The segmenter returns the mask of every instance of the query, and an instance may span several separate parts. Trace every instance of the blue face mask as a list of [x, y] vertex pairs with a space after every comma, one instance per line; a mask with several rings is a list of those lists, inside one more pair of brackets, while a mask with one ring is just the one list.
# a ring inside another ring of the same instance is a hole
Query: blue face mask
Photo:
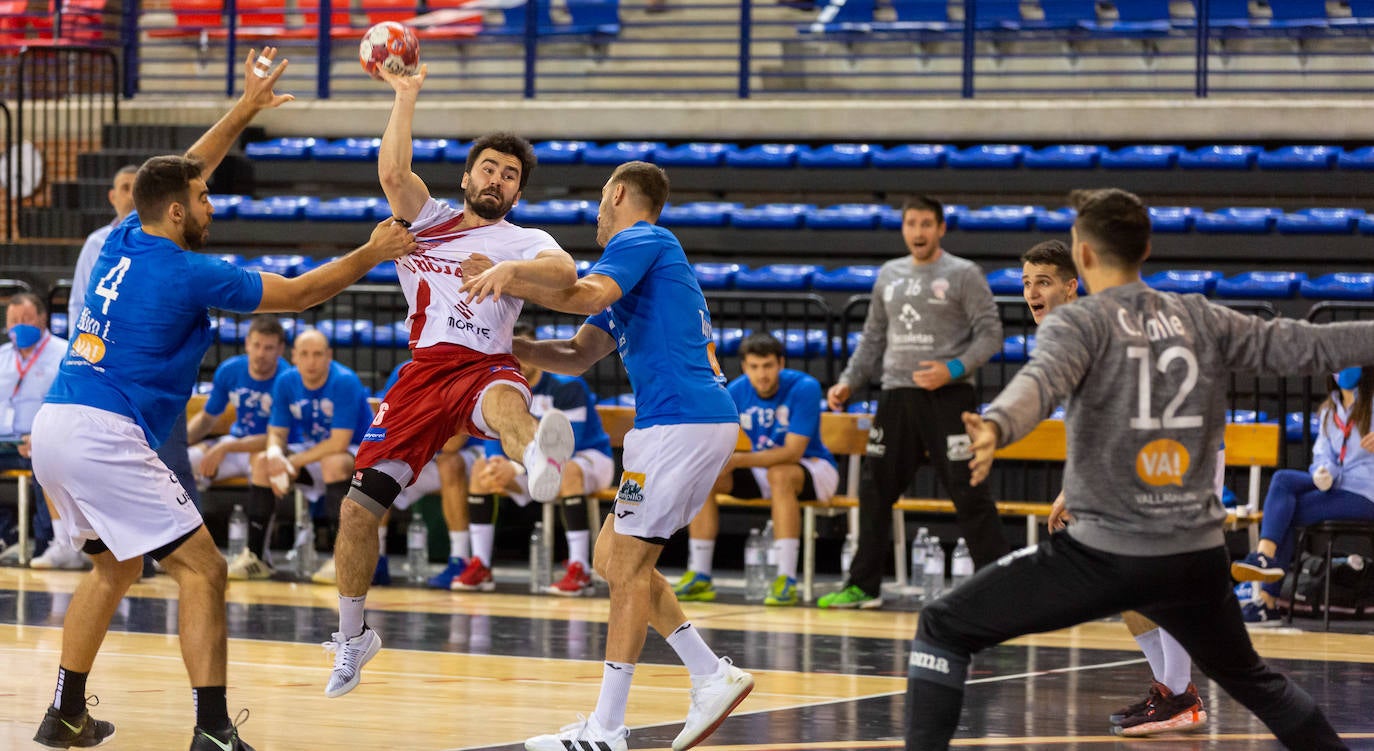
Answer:
[[1345, 390], [1354, 390], [1359, 384], [1362, 374], [1362, 368], [1357, 366], [1344, 369], [1335, 375], [1335, 379], [1339, 388]]
[[17, 324], [9, 329], [9, 334], [10, 338], [19, 349], [26, 349], [31, 347], [38, 343], [42, 337], [42, 330], [38, 327], [26, 324]]

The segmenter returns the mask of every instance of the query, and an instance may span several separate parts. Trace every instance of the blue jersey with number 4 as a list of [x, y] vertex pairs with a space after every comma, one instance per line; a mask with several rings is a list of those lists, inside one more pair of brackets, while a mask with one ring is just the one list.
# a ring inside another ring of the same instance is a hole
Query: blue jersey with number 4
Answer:
[[587, 323], [602, 329], [614, 339], [634, 391], [636, 403], [635, 428], [666, 424], [734, 422], [739, 418], [715, 359], [710, 320], [705, 299], [680, 243], [669, 230], [641, 221], [617, 233], [607, 244], [602, 255], [587, 273], [610, 277], [622, 290], [622, 297], [605, 310], [587, 319]]
[[184, 250], [170, 240], [145, 233], [133, 213], [110, 234], [93, 269], [80, 317], [71, 323], [68, 353], [46, 401], [53, 403], [85, 405], [129, 417], [139, 424], [151, 446], [156, 447], [166, 439], [192, 393], [201, 360], [212, 339], [208, 310], [212, 308], [244, 313], [258, 309], [263, 294], [261, 277], [215, 258]]
[[728, 389], [739, 411], [741, 427], [748, 436], [753, 451], [762, 451], [783, 446], [789, 433], [809, 438], [803, 456], [823, 459], [834, 465], [835, 460], [820, 438], [820, 420], [821, 387], [817, 379], [803, 372], [785, 368], [780, 371], [777, 391], [768, 398], [761, 397], [745, 376], [740, 376], [730, 383]]

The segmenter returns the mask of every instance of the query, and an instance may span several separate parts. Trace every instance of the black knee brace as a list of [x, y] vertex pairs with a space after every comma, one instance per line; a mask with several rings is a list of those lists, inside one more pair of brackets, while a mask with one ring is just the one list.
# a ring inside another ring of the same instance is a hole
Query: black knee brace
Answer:
[[402, 490], [400, 483], [385, 473], [372, 468], [365, 468], [355, 472], [347, 497], [379, 518], [384, 516]]

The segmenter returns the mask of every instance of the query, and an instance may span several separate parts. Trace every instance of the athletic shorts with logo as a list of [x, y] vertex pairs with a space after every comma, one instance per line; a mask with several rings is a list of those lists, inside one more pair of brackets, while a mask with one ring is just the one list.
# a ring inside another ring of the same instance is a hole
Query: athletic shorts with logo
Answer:
[[[827, 501], [835, 494], [838, 487], [839, 478], [836, 466], [830, 462], [818, 457], [804, 457], [798, 462], [805, 474], [804, 486], [796, 499], [802, 501], [814, 500]], [[768, 467], [736, 468], [733, 474], [734, 484], [731, 493], [737, 497], [754, 497], [768, 499], [773, 498], [768, 476]], [[751, 481], [754, 487], [747, 486]], [[751, 495], [755, 490], [758, 495]]]
[[664, 542], [678, 530], [687, 526], [704, 504], [708, 494], [735, 448], [739, 434], [738, 422], [720, 423], [659, 425], [629, 431], [624, 438], [623, 471], [613, 511], [616, 533]]

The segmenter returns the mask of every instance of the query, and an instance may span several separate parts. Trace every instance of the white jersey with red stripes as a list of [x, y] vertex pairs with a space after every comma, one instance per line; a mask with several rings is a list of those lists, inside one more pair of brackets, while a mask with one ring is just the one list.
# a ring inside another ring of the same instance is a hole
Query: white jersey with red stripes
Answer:
[[523, 300], [505, 295], [498, 301], [489, 298], [479, 303], [466, 304], [460, 291], [464, 280], [460, 264], [475, 252], [484, 255], [494, 262], [534, 259], [541, 251], [561, 249], [548, 233], [537, 229], [520, 227], [503, 220], [494, 224], [458, 230], [464, 213], [430, 197], [410, 227], [418, 243], [417, 252], [396, 261], [400, 283], [409, 305], [409, 346], [415, 350], [449, 342], [487, 354], [510, 353], [513, 326], [522, 309]]

